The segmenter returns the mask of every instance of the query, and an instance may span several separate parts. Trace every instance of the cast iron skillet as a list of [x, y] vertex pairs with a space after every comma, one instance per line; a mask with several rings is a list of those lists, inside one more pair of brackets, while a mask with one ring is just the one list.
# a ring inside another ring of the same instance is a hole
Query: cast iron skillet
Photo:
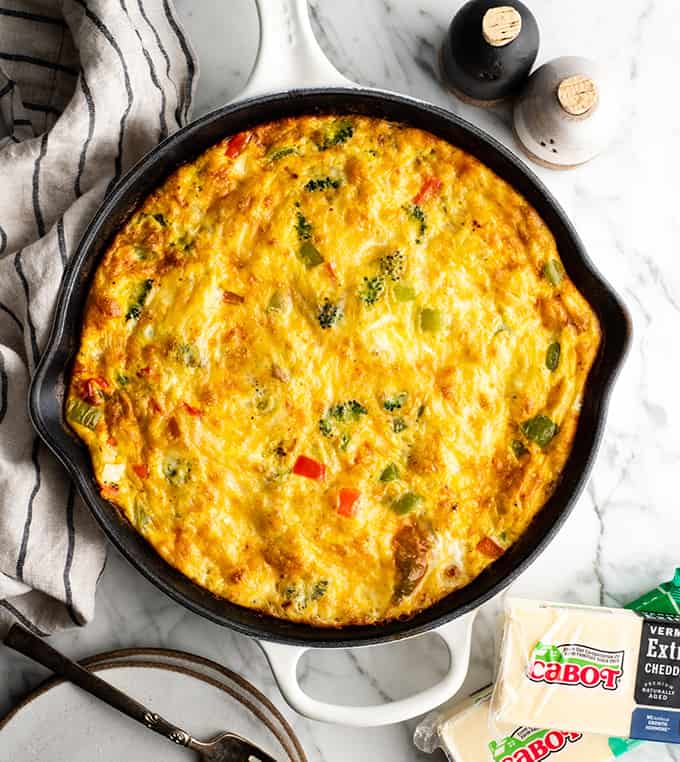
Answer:
[[[311, 718], [357, 725], [375, 725], [399, 721], [429, 710], [451, 696], [458, 688], [467, 670], [472, 616], [464, 616], [507, 586], [547, 545], [567, 517], [588, 476], [600, 440], [608, 394], [629, 343], [631, 328], [625, 308], [591, 263], [572, 225], [553, 197], [531, 171], [499, 143], [469, 123], [437, 107], [395, 94], [357, 88], [335, 72], [316, 45], [308, 20], [306, 0], [267, 0], [266, 16], [260, 6], [261, 44], [246, 100], [220, 108], [178, 131], [143, 158], [118, 184], [92, 220], [64, 274], [51, 335], [30, 389], [30, 418], [41, 437], [63, 463], [108, 538], [129, 561], [160, 589], [189, 609], [213, 621], [260, 640], [286, 699], [298, 710]], [[519, 541], [470, 584], [408, 620], [332, 630], [282, 621], [238, 606], [212, 595], [169, 566], [99, 493], [88, 453], [64, 421], [63, 402], [69, 371], [78, 346], [81, 319], [91, 277], [111, 239], [137, 205], [174, 170], [226, 136], [272, 120], [311, 113], [361, 114], [406, 123], [429, 131], [476, 156], [529, 200], [552, 231], [567, 273], [595, 311], [603, 329], [602, 343], [589, 378], [573, 447], [557, 489]], [[367, 646], [411, 637], [437, 628], [453, 654], [448, 674], [439, 684], [415, 696], [378, 707], [351, 707], [322, 704], [301, 692], [295, 674], [297, 662], [306, 648]], [[328, 81], [342, 87], [306, 87]], [[281, 90], [267, 96], [260, 92], [275, 88]], [[296, 89], [285, 89], [285, 83], [295, 83]]]

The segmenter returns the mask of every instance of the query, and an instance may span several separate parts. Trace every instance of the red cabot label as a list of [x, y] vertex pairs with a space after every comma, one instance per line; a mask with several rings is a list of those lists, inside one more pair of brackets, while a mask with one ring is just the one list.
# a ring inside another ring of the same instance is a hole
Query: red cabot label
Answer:
[[534, 647], [528, 667], [527, 676], [533, 682], [571, 686], [580, 686], [588, 688], [602, 688], [609, 691], [617, 691], [623, 672], [623, 651], [606, 651], [578, 644], [546, 645], [540, 642]]
[[572, 744], [582, 739], [582, 734], [574, 732], [564, 732], [556, 730], [539, 730], [528, 728], [519, 728], [511, 735], [498, 742], [491, 742], [489, 746], [494, 762], [541, 762], [554, 754], [559, 754], [568, 744]]

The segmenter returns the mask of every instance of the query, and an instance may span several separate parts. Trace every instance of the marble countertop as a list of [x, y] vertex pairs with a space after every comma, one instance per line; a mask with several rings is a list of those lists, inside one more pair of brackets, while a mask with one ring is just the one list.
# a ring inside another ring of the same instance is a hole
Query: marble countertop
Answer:
[[[676, 482], [680, 453], [680, 396], [675, 388], [680, 361], [675, 354], [680, 323], [680, 262], [677, 251], [680, 229], [677, 183], [680, 171], [680, 108], [676, 99], [667, 97], [667, 74], [676, 68], [675, 52], [680, 46], [680, 27], [673, 3], [656, 0], [570, 0], [529, 0], [543, 34], [538, 63], [563, 54], [586, 55], [608, 61], [625, 81], [619, 133], [607, 153], [584, 167], [561, 173], [533, 167], [560, 201], [578, 229], [595, 264], [620, 293], [633, 314], [634, 343], [612, 396], [604, 441], [591, 480], [566, 525], [536, 563], [516, 582], [516, 589], [531, 595], [588, 603], [620, 605], [671, 576], [679, 557], [680, 513]], [[405, 93], [436, 103], [482, 127], [515, 151], [506, 109], [482, 110], [461, 104], [440, 86], [436, 72], [437, 53], [447, 24], [460, 0], [311, 0], [312, 21], [321, 45], [340, 71], [357, 82]], [[168, 600], [112, 551], [99, 587], [96, 620], [85, 629], [57, 635], [52, 642], [74, 658], [128, 646], [163, 646], [188, 650], [214, 659], [241, 673], [284, 707], [262, 652], [254, 642], [204, 621]], [[370, 651], [313, 652], [303, 663], [303, 685], [314, 695], [339, 702], [372, 703], [402, 696], [433, 683], [446, 669], [446, 651], [435, 635]], [[220, 2], [175, 0], [203, 67], [193, 113], [199, 115], [238, 95], [254, 62], [258, 35], [257, 17], [251, 0]], [[312, 761], [341, 762], [441, 760], [418, 753], [410, 743], [414, 723], [356, 731], [309, 722], [286, 710]], [[22, 658], [0, 651], [0, 716], [45, 675]], [[467, 684], [471, 690], [487, 681], [491, 671], [493, 621], [498, 602], [485, 605], [476, 623], [472, 668]], [[630, 762], [680, 760], [680, 750], [652, 744], [627, 755]]]

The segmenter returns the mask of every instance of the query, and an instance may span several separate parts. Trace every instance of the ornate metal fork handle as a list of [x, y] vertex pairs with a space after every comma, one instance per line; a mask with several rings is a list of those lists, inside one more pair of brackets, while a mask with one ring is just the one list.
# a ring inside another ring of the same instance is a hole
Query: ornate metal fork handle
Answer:
[[200, 751], [203, 745], [195, 740], [186, 732], [145, 707], [113, 686], [69, 659], [20, 625], [13, 624], [3, 643], [11, 648], [38, 662], [54, 673], [75, 684], [119, 711], [142, 724], [178, 745]]

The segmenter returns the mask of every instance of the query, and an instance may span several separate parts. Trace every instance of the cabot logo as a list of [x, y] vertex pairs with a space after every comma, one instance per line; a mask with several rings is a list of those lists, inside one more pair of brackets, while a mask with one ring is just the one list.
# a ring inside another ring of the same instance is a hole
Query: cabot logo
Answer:
[[563, 732], [555, 730], [538, 730], [530, 728], [518, 728], [514, 733], [498, 742], [494, 741], [490, 742], [489, 747], [494, 762], [541, 762], [554, 754], [558, 754], [569, 744], [575, 743], [583, 737], [580, 733], [568, 732]]
[[533, 650], [528, 668], [528, 676], [531, 681], [551, 684], [578, 685], [588, 688], [601, 687], [606, 690], [615, 691], [619, 686], [620, 679], [623, 674], [624, 651], [613, 652], [601, 650], [579, 644], [548, 645], [538, 642]]

